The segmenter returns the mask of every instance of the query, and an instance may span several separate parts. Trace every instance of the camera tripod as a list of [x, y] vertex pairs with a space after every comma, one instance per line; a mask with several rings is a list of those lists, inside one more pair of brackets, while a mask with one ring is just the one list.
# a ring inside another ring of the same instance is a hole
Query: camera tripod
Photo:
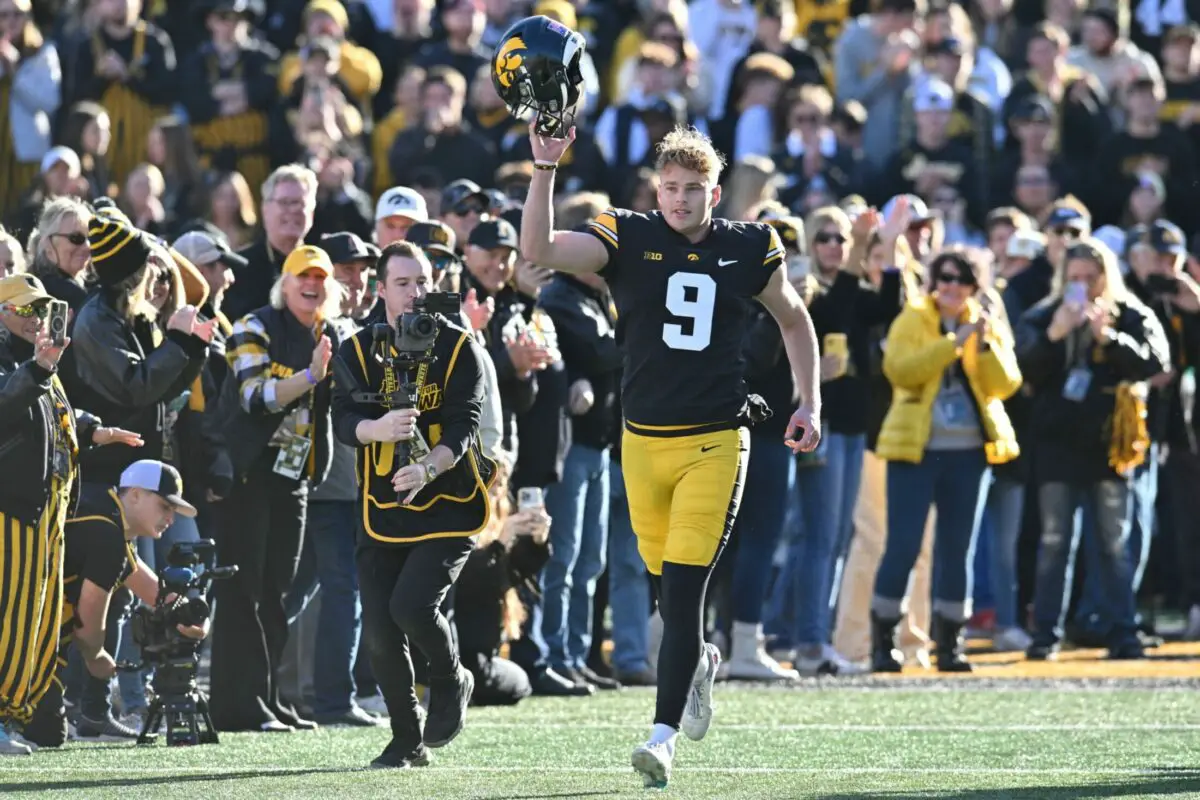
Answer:
[[153, 744], [157, 741], [159, 725], [165, 722], [167, 746], [178, 746], [219, 743], [218, 735], [210, 715], [207, 696], [198, 688], [196, 681], [196, 659], [192, 656], [169, 659], [166, 663], [158, 665], [152, 682], [154, 695], [144, 726], [138, 737], [138, 744]]

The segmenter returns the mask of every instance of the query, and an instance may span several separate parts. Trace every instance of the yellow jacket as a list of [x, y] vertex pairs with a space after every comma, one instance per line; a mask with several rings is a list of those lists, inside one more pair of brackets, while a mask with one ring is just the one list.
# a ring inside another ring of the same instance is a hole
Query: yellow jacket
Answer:
[[[382, 70], [378, 58], [369, 50], [344, 40], [340, 45], [340, 67], [338, 75], [352, 94], [351, 100], [361, 103], [369, 102], [380, 91], [382, 80]], [[278, 85], [281, 95], [286, 98], [290, 93], [294, 84], [303, 72], [303, 66], [298, 53], [293, 52], [284, 56], [280, 68]]]
[[[893, 387], [893, 399], [878, 440], [877, 453], [882, 459], [920, 463], [931, 433], [933, 404], [939, 392], [943, 373], [959, 359], [978, 410], [983, 429], [987, 459], [990, 464], [1003, 464], [1016, 458], [1020, 453], [1014, 430], [1002, 403], [1021, 387], [1022, 381], [1010, 332], [990, 326], [986, 339], [989, 348], [980, 351], [977, 335], [972, 335], [961, 348], [956, 347], [955, 335], [942, 333], [940, 315], [934, 298], [926, 296], [909, 303], [895, 320], [887, 337], [883, 361], [883, 371]], [[961, 320], [969, 325], [978, 319], [980, 308], [976, 300], [970, 300]]]

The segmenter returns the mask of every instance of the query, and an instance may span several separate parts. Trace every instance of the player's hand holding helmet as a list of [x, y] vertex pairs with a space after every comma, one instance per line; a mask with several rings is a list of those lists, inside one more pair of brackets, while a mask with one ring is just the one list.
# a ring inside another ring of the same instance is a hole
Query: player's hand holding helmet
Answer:
[[580, 34], [545, 16], [534, 16], [519, 21], [504, 34], [495, 51], [492, 61], [492, 80], [498, 94], [512, 115], [520, 119], [532, 122], [531, 135], [569, 140], [583, 81], [580, 64], [586, 45]]

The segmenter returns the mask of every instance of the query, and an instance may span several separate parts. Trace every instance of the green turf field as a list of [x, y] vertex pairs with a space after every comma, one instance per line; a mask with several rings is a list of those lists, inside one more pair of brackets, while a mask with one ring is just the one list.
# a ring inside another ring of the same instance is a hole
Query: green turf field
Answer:
[[72, 743], [62, 750], [0, 760], [0, 793], [34, 793], [40, 796], [113, 797], [114, 787], [131, 787], [135, 797], [262, 798], [286, 797], [367, 798], [607, 798], [669, 795], [684, 798], [1006, 798], [1200, 797], [1200, 681], [1066, 683], [1034, 682], [879, 682], [868, 679], [853, 684], [809, 681], [797, 688], [771, 689], [719, 683], [715, 724], [703, 743], [681, 741], [671, 785], [665, 792], [643, 790], [628, 761], [632, 748], [646, 736], [653, 703], [652, 691], [631, 689], [580, 700], [534, 699], [512, 709], [471, 709], [466, 731], [427, 768], [400, 772], [362, 769], [386, 744], [385, 732], [342, 729], [278, 735], [226, 735], [220, 745], [172, 749]]

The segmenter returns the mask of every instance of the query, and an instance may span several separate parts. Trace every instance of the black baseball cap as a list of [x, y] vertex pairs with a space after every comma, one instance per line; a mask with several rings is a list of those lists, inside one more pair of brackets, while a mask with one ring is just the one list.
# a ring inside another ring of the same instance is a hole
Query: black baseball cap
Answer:
[[419, 247], [428, 253], [439, 253], [452, 256], [456, 255], [457, 236], [451, 227], [442, 221], [434, 221], [414, 223], [405, 236], [406, 241]]
[[1040, 95], [1031, 95], [1019, 100], [1012, 114], [1013, 120], [1049, 122], [1053, 119], [1053, 107], [1048, 99]]
[[155, 493], [167, 501], [177, 513], [184, 517], [193, 518], [197, 515], [197, 509], [183, 498], [183, 484], [180, 472], [173, 466], [156, 460], [138, 460], [125, 469], [120, 477], [119, 489], [138, 488]]
[[1182, 255], [1187, 252], [1186, 243], [1186, 237], [1181, 228], [1166, 219], [1158, 219], [1148, 226], [1146, 243], [1157, 252], [1163, 254]]
[[468, 179], [458, 179], [446, 186], [441, 195], [441, 213], [462, 213], [459, 208], [466, 210], [467, 204], [476, 205], [480, 214], [487, 212], [490, 205], [490, 200], [488, 196], [477, 183]]
[[320, 241], [320, 246], [329, 256], [331, 262], [335, 264], [344, 264], [359, 261], [368, 261], [375, 262], [379, 257], [381, 250], [373, 244], [366, 242], [352, 232], [338, 232], [323, 235]]
[[485, 249], [504, 248], [519, 250], [518, 233], [511, 223], [503, 219], [487, 219], [476, 225], [470, 234], [468, 243]]

